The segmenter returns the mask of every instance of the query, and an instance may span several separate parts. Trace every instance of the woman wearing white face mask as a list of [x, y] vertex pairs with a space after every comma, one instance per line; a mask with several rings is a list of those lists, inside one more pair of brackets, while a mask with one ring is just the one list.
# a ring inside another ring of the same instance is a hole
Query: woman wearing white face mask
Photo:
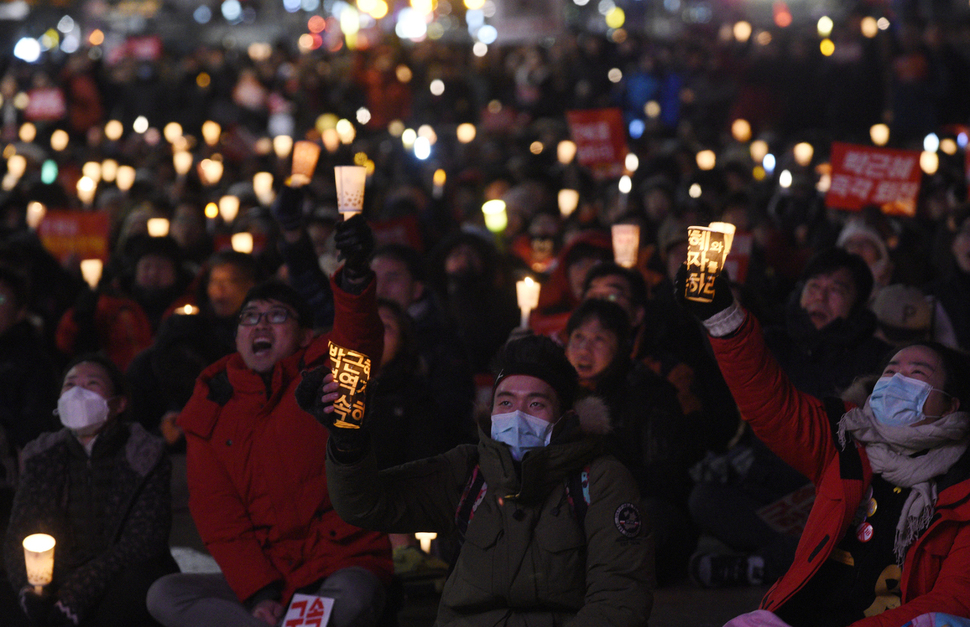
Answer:
[[719, 364], [745, 419], [772, 450], [815, 483], [815, 500], [791, 566], [764, 598], [759, 611], [736, 618], [729, 626], [759, 625], [781, 627], [899, 626], [931, 612], [951, 615], [951, 625], [970, 623], [970, 490], [970, 415], [964, 409], [970, 406], [969, 357], [934, 342], [918, 343], [894, 352], [861, 408], [832, 398], [823, 401], [797, 391], [765, 348], [758, 322], [736, 302], [722, 277], [715, 282], [715, 298], [710, 304], [684, 300], [682, 274], [678, 288], [681, 302], [705, 323]]
[[[162, 440], [145, 432], [141, 425], [121, 419], [127, 405], [122, 374], [110, 360], [97, 354], [76, 359], [66, 370], [57, 412], [64, 429], [43, 435], [24, 448], [22, 473], [4, 543], [5, 568], [11, 583], [20, 591], [20, 605], [33, 625], [154, 625], [145, 606], [146, 591], [155, 578], [178, 570], [167, 547], [171, 524], [170, 467]], [[22, 539], [33, 533], [50, 533], [56, 540], [53, 580], [39, 596], [27, 584]]]

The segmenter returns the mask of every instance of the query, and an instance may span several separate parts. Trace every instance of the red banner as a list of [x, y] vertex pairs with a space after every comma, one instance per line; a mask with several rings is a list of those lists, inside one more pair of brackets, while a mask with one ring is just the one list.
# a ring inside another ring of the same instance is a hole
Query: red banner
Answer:
[[31, 89], [28, 93], [29, 98], [27, 106], [24, 111], [24, 118], [30, 121], [43, 122], [63, 119], [66, 114], [66, 103], [64, 95], [61, 89], [53, 87]]
[[566, 115], [572, 138], [577, 145], [577, 159], [580, 164], [588, 168], [598, 180], [618, 178], [623, 174], [624, 162], [628, 152], [626, 141], [626, 133], [621, 111], [615, 108], [607, 109], [568, 111]]
[[38, 236], [46, 249], [62, 263], [71, 258], [79, 260], [88, 259], [99, 259], [106, 262], [109, 254], [109, 240], [110, 222], [107, 213], [99, 211], [48, 210], [37, 229]]
[[920, 153], [916, 151], [898, 150], [837, 143], [832, 143], [831, 160], [832, 171], [830, 188], [826, 196], [826, 206], [849, 210], [859, 210], [868, 205], [878, 205], [886, 214], [914, 216], [922, 175], [919, 163]]

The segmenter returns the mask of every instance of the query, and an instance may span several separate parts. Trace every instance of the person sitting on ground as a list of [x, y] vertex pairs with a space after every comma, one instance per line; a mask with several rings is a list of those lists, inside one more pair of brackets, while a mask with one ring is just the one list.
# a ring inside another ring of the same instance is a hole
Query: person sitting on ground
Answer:
[[689, 491], [688, 458], [689, 426], [681, 412], [675, 387], [641, 363], [630, 359], [630, 325], [626, 313], [619, 305], [605, 300], [588, 299], [574, 311], [567, 324], [566, 356], [577, 371], [582, 395], [594, 395], [604, 400], [609, 408], [611, 431], [607, 437], [610, 451], [630, 470], [637, 482], [656, 540], [656, 567], [658, 583], [664, 585], [685, 576], [687, 563], [696, 543], [696, 537], [687, 513], [687, 498]]
[[[19, 591], [21, 606], [33, 625], [103, 627], [119, 625], [143, 626], [156, 625], [147, 612], [145, 598], [150, 585], [161, 576], [179, 571], [167, 547], [171, 527], [170, 464], [161, 439], [149, 434], [137, 423], [122, 419], [128, 404], [122, 372], [103, 355], [91, 354], [76, 358], [66, 370], [57, 409], [63, 429], [42, 435], [24, 448], [22, 472], [4, 542], [4, 563], [10, 582]], [[52, 582], [38, 595], [28, 583], [22, 541], [33, 533], [45, 533], [55, 537], [56, 547]]]
[[759, 438], [794, 468], [810, 478], [815, 487], [815, 500], [790, 568], [766, 594], [759, 610], [730, 621], [729, 626], [858, 627], [902, 625], [926, 613], [939, 612], [970, 619], [970, 581], [966, 576], [970, 540], [970, 456], [968, 452], [970, 385], [965, 375], [970, 368], [968, 356], [928, 340], [894, 351], [862, 407], [832, 397], [820, 399], [798, 390], [766, 348], [758, 321], [736, 302], [723, 275], [716, 279], [712, 303], [685, 300], [686, 266], [676, 285], [678, 298], [707, 327], [716, 358], [744, 416]]
[[125, 372], [130, 386], [133, 415], [150, 431], [160, 433], [172, 451], [184, 452], [184, 436], [175, 422], [179, 412], [192, 395], [196, 378], [205, 367], [235, 350], [235, 338], [238, 312], [249, 289], [256, 285], [262, 273], [255, 258], [249, 254], [226, 249], [211, 256], [203, 273], [196, 298], [181, 299], [175, 303], [174, 313], [164, 320], [151, 346], [137, 355]]
[[375, 301], [373, 276], [366, 263], [373, 246], [373, 235], [360, 215], [339, 224], [336, 244], [347, 260], [330, 285], [335, 297], [335, 322], [330, 334], [313, 337], [313, 311], [292, 286], [275, 281], [261, 283], [248, 292], [237, 320], [236, 351], [211, 365], [197, 379], [195, 392], [177, 419], [186, 436], [189, 507], [203, 542], [222, 570], [217, 574], [177, 574], [160, 580], [149, 590], [148, 605], [153, 616], [168, 627], [259, 626], [277, 625], [295, 592], [317, 594], [335, 599], [329, 624], [339, 627], [375, 625], [381, 615], [393, 569], [387, 536], [362, 530], [341, 521], [331, 504], [322, 452], [327, 444], [327, 431], [297, 406], [293, 394], [305, 369], [328, 363], [328, 342], [369, 355], [375, 368], [380, 368], [383, 332]]
[[301, 403], [332, 431], [327, 452], [327, 475], [334, 506], [342, 518], [364, 527], [393, 532], [435, 531], [442, 535], [456, 531], [464, 541], [442, 592], [436, 625], [564, 625], [641, 626], [647, 623], [653, 599], [653, 540], [633, 476], [614, 457], [603, 454], [598, 433], [606, 426], [601, 402], [583, 401], [573, 407], [578, 385], [577, 374], [555, 341], [543, 336], [529, 336], [509, 342], [498, 355], [501, 368], [494, 385], [491, 415], [481, 424], [479, 445], [462, 445], [444, 454], [379, 472], [370, 441], [366, 414], [362, 429], [350, 430], [335, 426], [331, 407], [337, 396], [332, 374], [316, 373], [321, 385], [309, 385], [297, 394]]

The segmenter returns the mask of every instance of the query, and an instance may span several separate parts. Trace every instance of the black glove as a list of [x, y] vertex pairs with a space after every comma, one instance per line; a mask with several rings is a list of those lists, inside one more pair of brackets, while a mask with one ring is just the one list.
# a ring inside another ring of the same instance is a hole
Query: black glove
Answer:
[[303, 225], [303, 214], [302, 209], [304, 198], [304, 188], [300, 187], [295, 188], [284, 184], [271, 207], [271, 214], [285, 232], [299, 230]]
[[31, 586], [26, 586], [19, 591], [19, 600], [21, 607], [28, 618], [33, 623], [38, 624], [42, 624], [46, 622], [51, 612], [54, 602], [54, 597], [46, 590], [38, 595]]
[[685, 298], [688, 271], [686, 263], [679, 267], [674, 283], [675, 298], [682, 306], [701, 321], [706, 320], [730, 307], [735, 300], [725, 273], [721, 272], [715, 280], [713, 285], [715, 293], [712, 302], [701, 302]]
[[374, 248], [374, 238], [373, 233], [362, 215], [358, 213], [347, 220], [336, 223], [335, 231], [335, 244], [345, 262], [343, 271], [346, 278], [352, 281], [361, 279], [367, 275], [370, 270], [368, 263]]
[[364, 425], [366, 421], [362, 421], [361, 427], [357, 429], [337, 426], [335, 422], [338, 416], [335, 412], [326, 413], [323, 409], [329, 406], [321, 401], [323, 380], [330, 371], [325, 365], [303, 373], [302, 379], [295, 392], [296, 400], [300, 408], [314, 416], [318, 421], [329, 430], [331, 442], [343, 461], [361, 458], [368, 445], [368, 437]]

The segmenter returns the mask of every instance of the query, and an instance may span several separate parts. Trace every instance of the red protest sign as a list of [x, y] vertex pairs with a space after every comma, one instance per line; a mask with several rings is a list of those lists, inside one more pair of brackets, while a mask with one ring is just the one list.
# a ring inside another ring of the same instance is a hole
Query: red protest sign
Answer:
[[34, 88], [28, 92], [28, 103], [24, 111], [24, 118], [30, 121], [40, 122], [62, 120], [66, 113], [66, 103], [64, 95], [61, 89], [54, 87]]
[[826, 206], [849, 210], [859, 210], [868, 205], [878, 205], [886, 214], [914, 216], [922, 174], [919, 164], [920, 152], [913, 151], [879, 148], [846, 144], [836, 142], [832, 144], [831, 159], [832, 172], [830, 187], [826, 195]]
[[46, 249], [62, 263], [70, 258], [83, 259], [99, 259], [106, 261], [109, 254], [109, 242], [110, 222], [107, 213], [98, 211], [56, 210], [48, 210], [37, 228], [38, 236]]
[[334, 602], [333, 598], [322, 597], [297, 593], [293, 597], [282, 622], [283, 627], [324, 627], [328, 624]]
[[626, 141], [626, 134], [622, 116], [619, 108], [569, 111], [566, 114], [572, 138], [577, 146], [577, 159], [580, 164], [588, 168], [598, 180], [617, 178], [623, 174], [624, 161], [628, 152]]

